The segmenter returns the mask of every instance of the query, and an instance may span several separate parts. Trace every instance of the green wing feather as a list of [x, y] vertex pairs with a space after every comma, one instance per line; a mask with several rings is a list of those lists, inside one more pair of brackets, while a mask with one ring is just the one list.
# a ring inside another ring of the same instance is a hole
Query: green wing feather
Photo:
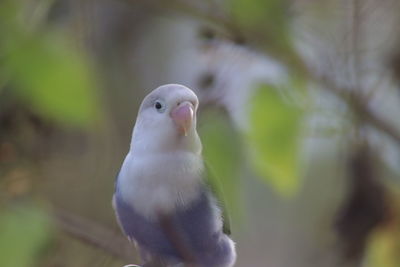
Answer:
[[217, 200], [220, 208], [221, 209], [223, 224], [223, 231], [225, 234], [229, 235], [231, 234], [230, 219], [227, 211], [225, 198], [224, 197], [223, 189], [218, 177], [214, 176], [212, 171], [210, 165], [209, 165], [205, 163], [205, 178], [204, 180], [207, 186], [211, 191], [214, 196]]

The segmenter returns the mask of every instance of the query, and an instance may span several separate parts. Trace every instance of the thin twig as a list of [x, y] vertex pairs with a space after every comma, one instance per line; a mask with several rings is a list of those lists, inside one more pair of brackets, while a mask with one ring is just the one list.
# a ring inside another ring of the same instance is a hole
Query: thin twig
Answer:
[[361, 94], [360, 91], [353, 90], [352, 88], [339, 88], [336, 84], [326, 77], [319, 79], [320, 83], [328, 90], [334, 93], [346, 102], [355, 113], [360, 116], [361, 119], [378, 129], [385, 133], [396, 141], [400, 144], [400, 133], [398, 129], [379, 115], [368, 106], [368, 97]]
[[128, 262], [133, 262], [138, 261], [133, 245], [129, 243], [127, 239], [118, 236], [112, 231], [109, 229], [101, 226], [96, 223], [80, 217], [69, 212], [58, 210], [53, 211], [53, 217], [57, 225], [62, 231], [79, 240], [94, 247], [102, 250], [113, 256]]

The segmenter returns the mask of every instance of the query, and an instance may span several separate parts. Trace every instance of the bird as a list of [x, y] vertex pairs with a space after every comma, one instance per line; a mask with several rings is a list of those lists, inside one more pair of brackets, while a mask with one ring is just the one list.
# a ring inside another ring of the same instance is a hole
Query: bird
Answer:
[[177, 84], [166, 84], [155, 89], [146, 96], [140, 106], [134, 128], [129, 151], [124, 160], [115, 182], [115, 190], [112, 201], [118, 223], [129, 240], [136, 245], [144, 267], [176, 267], [180, 266], [213, 267], [230, 267], [234, 265], [237, 256], [234, 241], [229, 237], [230, 231], [229, 222], [219, 192], [212, 181], [212, 174], [202, 155], [202, 144], [196, 128], [196, 114], [199, 104], [196, 94], [190, 88]]

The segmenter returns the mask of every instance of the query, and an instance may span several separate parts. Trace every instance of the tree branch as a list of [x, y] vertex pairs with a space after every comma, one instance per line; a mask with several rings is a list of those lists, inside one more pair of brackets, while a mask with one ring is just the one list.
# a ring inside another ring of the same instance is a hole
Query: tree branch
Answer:
[[379, 115], [368, 106], [368, 97], [361, 94], [361, 90], [354, 90], [354, 88], [340, 88], [336, 86], [336, 84], [326, 77], [324, 77], [319, 79], [319, 81], [323, 86], [323, 87], [332, 92], [346, 102], [355, 113], [362, 119], [366, 122], [383, 132], [390, 137], [400, 144], [400, 133], [398, 129]]
[[118, 235], [109, 229], [101, 226], [96, 223], [80, 217], [74, 214], [65, 211], [55, 210], [53, 213], [53, 217], [56, 224], [61, 230], [73, 237], [96, 248], [100, 249], [117, 258], [130, 262], [138, 261], [138, 258], [135, 252], [134, 246], [126, 239]]

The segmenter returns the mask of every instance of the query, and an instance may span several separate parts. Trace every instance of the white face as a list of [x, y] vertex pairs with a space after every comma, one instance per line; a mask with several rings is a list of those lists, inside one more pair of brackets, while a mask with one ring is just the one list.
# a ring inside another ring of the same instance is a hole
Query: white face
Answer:
[[139, 150], [143, 153], [148, 152], [163, 152], [176, 149], [185, 150], [201, 150], [200, 142], [196, 130], [196, 113], [198, 106], [198, 100], [196, 95], [188, 88], [181, 85], [171, 84], [159, 87], [146, 96], [141, 105], [136, 122], [132, 139], [132, 147], [135, 151]]

